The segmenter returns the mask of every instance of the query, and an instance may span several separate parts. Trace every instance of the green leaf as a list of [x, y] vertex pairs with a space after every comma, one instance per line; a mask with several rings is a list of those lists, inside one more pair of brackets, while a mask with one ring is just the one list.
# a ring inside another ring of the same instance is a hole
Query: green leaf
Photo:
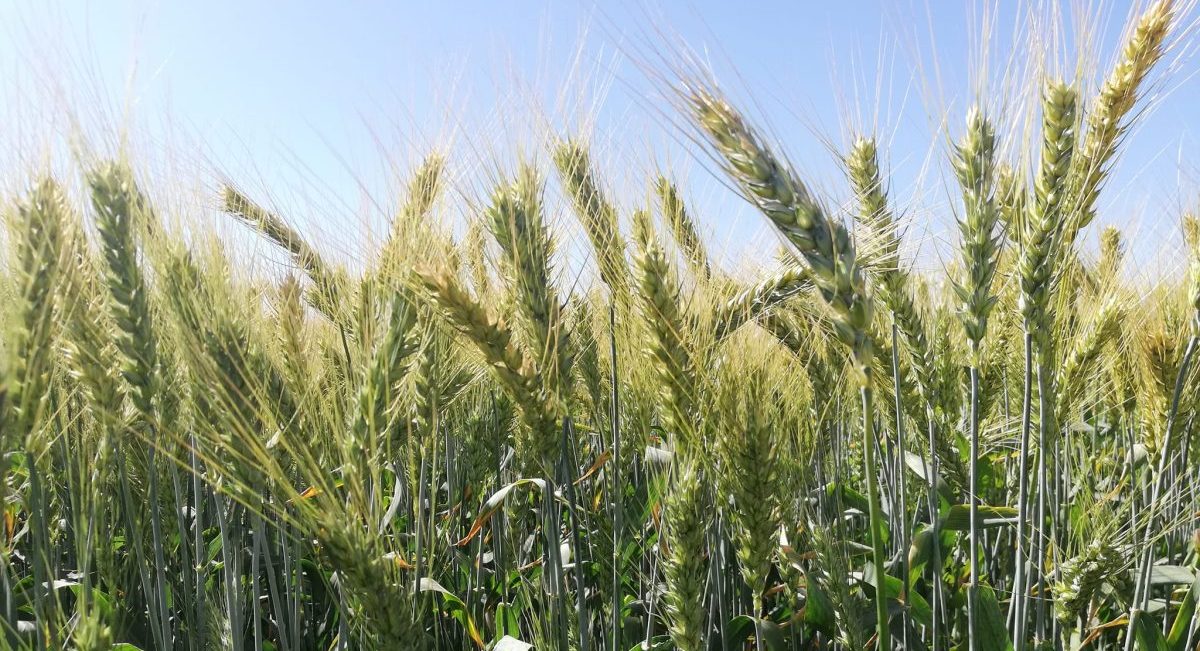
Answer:
[[[726, 629], [734, 648], [742, 648], [745, 642], [754, 641], [758, 630], [761, 630], [764, 646], [773, 651], [789, 651], [785, 637], [779, 626], [768, 620], [753, 618], [747, 615], [740, 615], [731, 619], [728, 623]], [[758, 625], [756, 630], [756, 621]]]
[[1138, 651], [1171, 651], [1167, 643], [1153, 618], [1147, 617], [1145, 613], [1141, 613], [1137, 616], [1134, 633]]
[[485, 646], [482, 638], [464, 602], [458, 597], [432, 578], [422, 577], [419, 584], [421, 592], [431, 591], [439, 593], [442, 598], [442, 609], [462, 625], [469, 638], [481, 649]]
[[1198, 577], [1184, 597], [1166, 640], [1169, 647], [1172, 651], [1185, 651], [1184, 646], [1187, 642], [1187, 637], [1193, 620], [1197, 613], [1197, 598], [1200, 593], [1200, 577]]
[[[90, 593], [91, 607], [95, 609], [99, 617], [103, 621], [108, 621], [112, 614], [112, 605], [109, 596], [98, 588], [92, 587]], [[84, 586], [77, 583], [72, 583], [69, 587], [74, 594], [77, 600], [82, 599], [84, 594]]]
[[1151, 583], [1154, 585], [1186, 585], [1194, 583], [1197, 578], [1197, 574], [1195, 570], [1188, 567], [1176, 565], [1154, 565], [1151, 569]]
[[516, 480], [502, 487], [493, 494], [482, 506], [479, 514], [466, 536], [454, 544], [459, 547], [469, 544], [481, 530], [483, 526], [502, 505], [509, 494], [518, 487], [532, 485], [545, 493], [545, 481], [541, 479], [525, 479]]
[[660, 635], [654, 637], [649, 640], [649, 645], [645, 645], [643, 642], [639, 642], [629, 649], [629, 651], [672, 651], [675, 647], [669, 635]]
[[853, 488], [836, 482], [831, 482], [825, 488], [827, 496], [832, 499], [840, 499], [842, 503], [845, 507], [856, 509], [864, 513], [869, 512], [869, 506], [868, 501], [865, 495]]
[[519, 617], [517, 612], [511, 604], [500, 603], [497, 607], [495, 618], [497, 633], [501, 638], [515, 636], [520, 634], [519, 627]]
[[[978, 526], [983, 529], [997, 527], [1013, 523], [1018, 514], [1017, 508], [1005, 506], [978, 505]], [[942, 531], [966, 531], [970, 529], [970, 513], [969, 506], [965, 504], [957, 504], [951, 506], [946, 514], [941, 518], [940, 527]]]
[[984, 582], [978, 586], [977, 593], [978, 598], [977, 605], [977, 651], [1011, 651], [1014, 647], [1007, 634], [1005, 617], [1002, 613], [994, 591], [988, 583]]
[[[932, 609], [924, 597], [915, 591], [909, 591], [907, 595], [907, 603], [902, 599], [904, 583], [901, 579], [885, 574], [883, 594], [888, 601], [893, 601], [909, 611], [912, 617], [919, 623], [926, 626], [932, 626]], [[875, 568], [872, 563], [867, 563], [863, 569], [863, 576], [866, 583], [878, 590], [877, 578]]]
[[933, 529], [925, 525], [919, 525], [912, 538], [908, 555], [908, 560], [910, 570], [908, 580], [911, 588], [923, 574], [925, 566], [933, 556], [936, 542]]
[[804, 615], [805, 623], [817, 630], [832, 636], [836, 633], [836, 621], [832, 601], [818, 583], [807, 577], [806, 601], [804, 607]]
[[[905, 466], [915, 475], [921, 479], [924, 483], [928, 484], [928, 479], [926, 473], [926, 463], [919, 454], [909, 451], [905, 451]], [[938, 494], [944, 497], [948, 497], [952, 495], [953, 491], [949, 485], [940, 474], [937, 478], [937, 486]]]

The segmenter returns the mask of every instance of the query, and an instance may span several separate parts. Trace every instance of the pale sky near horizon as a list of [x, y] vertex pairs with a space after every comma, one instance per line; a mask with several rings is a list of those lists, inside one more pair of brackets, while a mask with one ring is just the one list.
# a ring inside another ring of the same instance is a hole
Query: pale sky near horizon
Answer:
[[[599, 167], [628, 212], [644, 199], [645, 182], [657, 164], [682, 171], [713, 248], [726, 253], [730, 266], [744, 264], [747, 251], [771, 252], [763, 223], [707, 172], [699, 148], [689, 144], [659, 76], [670, 76], [681, 43], [711, 61], [719, 80], [749, 107], [802, 173], [835, 205], [848, 199], [832, 150], [843, 150], [852, 131], [875, 130], [884, 144], [895, 201], [930, 267], [945, 263], [936, 252], [953, 239], [954, 196], [943, 178], [947, 138], [956, 137], [975, 91], [982, 43], [988, 43], [993, 80], [1004, 62], [1040, 56], [1014, 38], [1017, 16], [1046, 3], [950, 2], [927, 0], [738, 3], [697, 0], [653, 3], [532, 0], [500, 2], [254, 2], [226, 0], [198, 3], [140, 0], [0, 0], [0, 164], [6, 192], [20, 181], [17, 161], [36, 157], [35, 149], [76, 129], [63, 117], [72, 113], [93, 140], [112, 140], [118, 125], [130, 127], [139, 158], [160, 159], [181, 175], [203, 168], [211, 179], [225, 174], [264, 194], [348, 258], [361, 254], [367, 231], [386, 221], [385, 199], [405, 170], [432, 148], [449, 149], [463, 203], [486, 198], [486, 185], [518, 150], [547, 164], [543, 146], [550, 135], [588, 129]], [[1102, 203], [1101, 219], [1141, 238], [1134, 253], [1143, 265], [1173, 251], [1178, 215], [1200, 199], [1200, 89], [1193, 55], [1160, 80], [1153, 110], [1131, 138]], [[1110, 1], [1100, 13], [1066, 2], [1061, 9], [1068, 29], [1084, 16], [1097, 24], [1097, 51], [1087, 58], [1107, 71], [1132, 4]], [[1016, 90], [992, 82], [987, 93], [1000, 113]], [[978, 37], [984, 15], [996, 14], [990, 39]], [[1194, 51], [1195, 27], [1184, 44]]]

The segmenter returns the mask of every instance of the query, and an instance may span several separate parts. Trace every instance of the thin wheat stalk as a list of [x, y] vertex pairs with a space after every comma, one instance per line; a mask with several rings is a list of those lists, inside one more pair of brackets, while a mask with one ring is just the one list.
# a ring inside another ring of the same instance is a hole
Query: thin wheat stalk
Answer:
[[[1017, 263], [1020, 287], [1019, 307], [1023, 316], [1026, 345], [1025, 402], [1021, 426], [1018, 502], [1018, 528], [1016, 555], [1013, 639], [1018, 651], [1024, 647], [1028, 600], [1027, 585], [1032, 565], [1027, 560], [1024, 526], [1029, 513], [1028, 471], [1030, 419], [1030, 401], [1034, 379], [1032, 373], [1035, 368], [1039, 379], [1048, 373], [1051, 353], [1049, 303], [1057, 251], [1056, 239], [1063, 222], [1062, 210], [1074, 148], [1074, 137], [1076, 96], [1074, 90], [1062, 83], [1054, 82], [1046, 85], [1042, 103], [1042, 147], [1040, 167], [1034, 190], [1034, 197], [1024, 221], [1025, 230], [1021, 237]], [[1047, 420], [1051, 415], [1039, 409], [1041, 426], [1039, 441], [1039, 470], [1046, 452]]]

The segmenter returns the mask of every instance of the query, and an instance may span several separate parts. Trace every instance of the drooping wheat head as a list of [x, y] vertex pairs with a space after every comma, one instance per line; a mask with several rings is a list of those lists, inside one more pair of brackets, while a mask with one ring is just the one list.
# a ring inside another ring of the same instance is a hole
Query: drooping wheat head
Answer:
[[860, 381], [865, 385], [871, 372], [873, 354], [868, 335], [873, 312], [873, 307], [849, 233], [843, 224], [828, 217], [824, 210], [794, 173], [769, 150], [741, 114], [713, 89], [702, 84], [682, 87], [681, 91], [700, 130], [721, 157], [726, 171], [752, 201], [770, 220], [808, 264], [813, 281], [831, 308], [831, 319], [838, 337], [850, 349]]
[[302, 236], [281, 217], [257, 204], [241, 191], [229, 184], [222, 188], [222, 210], [250, 226], [290, 254], [295, 262], [309, 277], [314, 283], [315, 293], [310, 299], [311, 304], [334, 322], [345, 325], [348, 321], [343, 303], [347, 299], [349, 281], [344, 271], [328, 263]]

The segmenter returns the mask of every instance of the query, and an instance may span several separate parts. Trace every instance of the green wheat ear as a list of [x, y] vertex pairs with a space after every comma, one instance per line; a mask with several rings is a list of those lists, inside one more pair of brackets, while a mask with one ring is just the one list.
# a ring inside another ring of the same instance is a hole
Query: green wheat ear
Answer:
[[715, 445], [718, 467], [717, 487], [722, 496], [733, 501], [730, 516], [739, 565], [756, 607], [760, 605], [778, 545], [781, 517], [780, 497], [782, 490], [778, 450], [781, 443], [773, 434], [786, 429], [779, 426], [786, 421], [781, 405], [784, 398], [768, 386], [769, 378], [759, 368], [731, 373], [722, 381], [716, 408], [722, 423]]
[[[2, 401], [6, 409], [4, 428], [5, 433], [14, 432], [25, 439], [20, 444], [27, 445], [41, 441], [34, 431], [46, 416], [47, 395], [52, 367], [53, 339], [56, 327], [54, 321], [56, 291], [61, 281], [65, 249], [65, 223], [67, 208], [65, 196], [56, 182], [46, 177], [37, 183], [16, 210], [13, 232], [18, 234], [16, 249], [19, 290], [18, 329], [12, 351], [15, 355], [9, 373], [9, 385]], [[11, 450], [12, 441], [7, 441], [4, 450]]]
[[677, 245], [695, 274], [706, 281], [712, 275], [709, 257], [696, 225], [688, 211], [676, 185], [665, 176], [660, 175], [655, 184], [655, 189], [660, 201], [660, 209], [668, 224]]
[[863, 267], [877, 267], [886, 271], [896, 270], [899, 265], [898, 255], [900, 242], [894, 217], [888, 206], [886, 189], [880, 172], [877, 146], [873, 138], [859, 137], [854, 143], [844, 162], [853, 190], [858, 201], [857, 219], [868, 231], [877, 248], [870, 257], [864, 256]]
[[474, 219], [470, 222], [462, 242], [462, 247], [464, 251], [464, 262], [476, 295], [485, 299], [491, 292], [491, 280], [487, 263], [487, 247], [483, 220]]
[[998, 264], [1000, 235], [997, 228], [1001, 214], [995, 202], [995, 137], [992, 125], [979, 109], [972, 109], [968, 117], [967, 131], [962, 140], [955, 148], [953, 166], [962, 191], [965, 212], [958, 220], [961, 235], [962, 277], [953, 284], [960, 302], [959, 315], [971, 350], [972, 364], [978, 366], [981, 362], [980, 347], [987, 330], [988, 318], [996, 302], [991, 287]]
[[1117, 335], [1120, 321], [1125, 315], [1125, 309], [1116, 297], [1110, 297], [1102, 303], [1076, 336], [1072, 346], [1067, 352], [1059, 368], [1058, 375], [1056, 418], [1056, 423], [1066, 423], [1071, 408], [1082, 392], [1089, 377], [1087, 373], [1096, 362], [1105, 346]]
[[925, 322], [914, 301], [908, 272], [900, 268], [899, 253], [900, 242], [894, 218], [888, 206], [884, 185], [879, 168], [877, 147], [873, 138], [858, 138], [845, 161], [852, 187], [859, 202], [859, 221], [870, 231], [879, 249], [878, 255], [871, 263], [880, 279], [877, 289], [879, 299], [891, 313], [909, 354], [918, 389], [926, 404], [931, 407], [937, 403], [933, 364]]
[[107, 163], [93, 170], [88, 177], [103, 256], [106, 262], [105, 276], [110, 296], [110, 309], [118, 328], [117, 347], [123, 356], [122, 373], [130, 386], [130, 397], [142, 418], [152, 423], [155, 416], [155, 402], [159, 389], [157, 337], [151, 323], [148, 289], [138, 259], [139, 248], [136, 237], [137, 222], [149, 219], [147, 202], [137, 187], [129, 168], [119, 163]]
[[1193, 215], [1184, 215], [1182, 222], [1185, 241], [1189, 255], [1188, 282], [1188, 291], [1192, 306], [1198, 315], [1195, 321], [1196, 328], [1200, 329], [1200, 219]]
[[[403, 202], [393, 218], [387, 240], [383, 243], [378, 257], [377, 268], [382, 278], [390, 284], [396, 282], [403, 277], [403, 272], [412, 262], [405, 257], [413, 255], [412, 247], [420, 239], [413, 234], [429, 231], [431, 213], [446, 184], [446, 160], [441, 154], [435, 153], [428, 156], [412, 174], [408, 182]], [[420, 251], [423, 255], [428, 255], [428, 251]]]
[[773, 308], [802, 293], [812, 285], [807, 271], [802, 268], [793, 266], [766, 278], [735, 294], [715, 308], [714, 324], [715, 338], [719, 341], [726, 338], [744, 324], [755, 321]]
[[1096, 267], [1097, 283], [1101, 288], [1108, 287], [1117, 281], [1125, 256], [1125, 245], [1120, 230], [1114, 226], [1106, 226], [1100, 233], [1100, 253]]
[[1068, 175], [1071, 168], [1074, 148], [1076, 94], [1072, 88], [1060, 82], [1049, 83], [1044, 92], [1042, 106], [1043, 135], [1040, 167], [1036, 181], [1033, 201], [1029, 203], [1018, 261], [1021, 294], [1019, 305], [1028, 332], [1033, 334], [1040, 363], [1049, 363], [1050, 339], [1049, 301], [1061, 242], [1060, 236], [1064, 223], [1064, 201], [1068, 186]]
[[698, 381], [696, 364], [690, 338], [695, 335], [679, 304], [677, 283], [661, 246], [653, 235], [649, 214], [640, 211], [635, 216], [637, 292], [643, 320], [650, 335], [647, 356], [655, 362], [654, 371], [659, 379], [658, 390], [665, 408], [664, 419], [670, 430], [677, 435], [681, 450], [697, 450], [703, 444], [697, 422]]
[[343, 271], [331, 265], [294, 229], [282, 218], [260, 206], [239, 190], [229, 185], [222, 187], [222, 210], [253, 228], [292, 256], [297, 265], [303, 268], [314, 284], [316, 292], [310, 299], [311, 304], [335, 323], [346, 326], [350, 324], [343, 305], [348, 289], [349, 280]]
[[1093, 596], [1107, 579], [1121, 572], [1126, 563], [1126, 558], [1112, 542], [1104, 538], [1097, 538], [1086, 547], [1081, 553], [1062, 562], [1058, 569], [1059, 578], [1051, 587], [1054, 597], [1054, 615], [1063, 626], [1070, 630], [1075, 628]]
[[1019, 245], [1025, 230], [1025, 214], [1027, 199], [1025, 184], [1014, 169], [1008, 164], [1002, 163], [996, 168], [996, 201], [1004, 227], [1004, 231], [1009, 240]]
[[704, 601], [707, 567], [705, 550], [710, 508], [703, 480], [695, 462], [681, 458], [675, 462], [664, 504], [663, 529], [666, 545], [662, 552], [663, 577], [666, 588], [664, 596], [664, 611], [672, 640], [680, 651], [700, 651], [704, 649], [706, 616]]
[[1123, 136], [1132, 125], [1126, 119], [1135, 106], [1150, 72], [1164, 54], [1166, 40], [1175, 19], [1175, 0], [1158, 0], [1141, 17], [1121, 53], [1120, 59], [1103, 84], [1086, 120], [1086, 129], [1071, 168], [1070, 197], [1064, 201], [1069, 210], [1064, 239], [1068, 247], [1073, 243], [1079, 231], [1095, 219], [1095, 204]]
[[873, 314], [873, 303], [867, 292], [861, 269], [850, 234], [842, 223], [829, 219], [807, 188], [763, 143], [754, 131], [734, 108], [712, 90], [699, 86], [682, 90], [698, 127], [722, 158], [727, 172], [747, 196], [774, 225], [808, 264], [813, 281], [831, 310], [831, 319], [838, 338], [849, 348], [862, 384], [866, 387], [871, 372], [874, 353], [868, 335]]
[[553, 153], [553, 159], [561, 180], [574, 205], [575, 211], [582, 224], [594, 250], [602, 281], [607, 285], [616, 302], [624, 301], [629, 289], [628, 270], [625, 255], [625, 241], [619, 229], [618, 216], [616, 210], [603, 194], [593, 171], [589, 152], [583, 144], [575, 140], [565, 140], [558, 144]]
[[567, 331], [563, 323], [562, 306], [552, 278], [551, 258], [553, 253], [552, 239], [544, 220], [542, 194], [542, 182], [534, 170], [527, 167], [522, 170], [516, 180], [497, 189], [486, 215], [492, 232], [501, 251], [505, 280], [516, 303], [518, 322], [524, 343], [551, 392], [550, 400], [561, 404], [567, 397], [573, 356]]
[[519, 429], [517, 445], [527, 468], [548, 477], [559, 457], [558, 407], [542, 388], [535, 361], [517, 347], [512, 332], [503, 321], [495, 318], [460, 286], [458, 281], [447, 272], [417, 271], [417, 279], [431, 295], [435, 304], [452, 327], [464, 335], [480, 352], [501, 386], [518, 406], [523, 427]]

